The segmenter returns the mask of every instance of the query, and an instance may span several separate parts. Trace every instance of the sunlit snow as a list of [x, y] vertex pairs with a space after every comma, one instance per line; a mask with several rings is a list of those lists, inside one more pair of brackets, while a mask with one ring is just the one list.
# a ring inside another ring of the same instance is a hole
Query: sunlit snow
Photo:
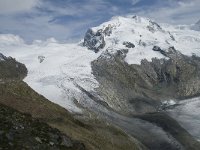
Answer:
[[[136, 16], [132, 17], [115, 17], [98, 27], [92, 28], [93, 31], [102, 29], [108, 26], [112, 26], [112, 34], [105, 37], [106, 46], [99, 53], [95, 53], [91, 50], [89, 50], [85, 47], [81, 46], [81, 43], [73, 44], [62, 44], [58, 42], [53, 38], [43, 41], [36, 40], [31, 44], [26, 44], [23, 39], [16, 35], [6, 34], [0, 34], [0, 52], [7, 56], [11, 56], [15, 58], [26, 65], [28, 69], [28, 76], [23, 80], [27, 83], [35, 90], [39, 93], [43, 95], [51, 101], [58, 104], [67, 109], [74, 112], [82, 112], [74, 103], [74, 100], [79, 101], [82, 99], [81, 91], [76, 87], [76, 83], [88, 91], [94, 91], [97, 86], [98, 88], [98, 83], [93, 75], [92, 76], [91, 62], [99, 57], [101, 53], [108, 49], [112, 50], [127, 49], [123, 43], [124, 42], [130, 42], [134, 44], [136, 48], [129, 48], [129, 51], [125, 59], [129, 64], [140, 64], [140, 61], [145, 58], [150, 61], [153, 57], [162, 58], [166, 58], [158, 52], [152, 50], [153, 46], [159, 46], [164, 49], [173, 46], [184, 54], [189, 55], [195, 54], [200, 56], [200, 32], [191, 30], [188, 28], [179, 28], [176, 26], [166, 25], [162, 25], [161, 29], [149, 19]], [[141, 44], [142, 41], [146, 44]], [[171, 37], [175, 37], [175, 40]]]

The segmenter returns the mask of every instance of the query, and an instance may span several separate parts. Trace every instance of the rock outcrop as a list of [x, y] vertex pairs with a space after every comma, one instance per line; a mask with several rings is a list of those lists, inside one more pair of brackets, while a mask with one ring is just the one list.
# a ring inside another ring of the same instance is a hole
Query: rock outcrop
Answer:
[[0, 78], [1, 80], [6, 79], [23, 79], [27, 74], [27, 70], [24, 64], [22, 64], [18, 62], [14, 59], [11, 57], [7, 57], [2, 54], [0, 54], [0, 60], [1, 58], [0, 65]]
[[[97, 30], [99, 31], [95, 32], [91, 29], [89, 29], [86, 33], [84, 39], [84, 43], [82, 44], [88, 48], [88, 49], [92, 50], [97, 53], [100, 49], [104, 48], [105, 44], [104, 35], [102, 30]], [[107, 30], [106, 33], [108, 32]]]
[[141, 61], [141, 65], [130, 65], [124, 60], [126, 53], [122, 52], [122, 50], [117, 50], [115, 54], [112, 54], [107, 51], [105, 53], [92, 63], [93, 73], [100, 84], [100, 87], [98, 88], [98, 92], [109, 105], [111, 107], [120, 112], [131, 113], [135, 114], [140, 113], [152, 112], [157, 110], [161, 104], [162, 101], [168, 99], [181, 99], [191, 97], [200, 94], [200, 58], [196, 56], [186, 56], [182, 54], [173, 47], [171, 47], [168, 49], [164, 50], [157, 46], [154, 46], [152, 50], [157, 51], [167, 58], [163, 59], [153, 58], [151, 62], [145, 59]]
[[105, 46], [106, 45], [105, 38], [106, 37], [111, 35], [113, 30], [114, 26], [113, 26], [109, 24], [108, 25], [108, 26], [101, 28], [103, 29], [97, 29], [99, 30], [95, 31], [92, 29], [88, 29], [85, 35], [84, 39], [83, 46], [87, 47], [89, 50], [93, 50], [96, 54], [101, 48], [102, 50]]
[[151, 20], [150, 19], [149, 24], [147, 27], [148, 30], [153, 33], [157, 31], [161, 31], [164, 32], [164, 31], [159, 24]]
[[129, 42], [123, 42], [123, 46], [124, 45], [128, 48], [134, 48], [135, 46], [133, 43]]

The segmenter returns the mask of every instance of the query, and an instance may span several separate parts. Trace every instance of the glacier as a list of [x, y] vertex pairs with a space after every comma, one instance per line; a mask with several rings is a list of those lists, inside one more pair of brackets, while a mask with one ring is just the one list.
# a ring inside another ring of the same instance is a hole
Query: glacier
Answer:
[[[153, 58], [162, 58], [166, 57], [157, 52], [152, 50], [153, 46], [156, 45], [164, 49], [166, 49], [173, 46], [182, 53], [189, 56], [194, 54], [200, 57], [200, 32], [192, 30], [188, 27], [180, 28], [181, 27], [165, 24], [159, 25], [150, 19], [137, 16], [125, 16], [127, 17], [115, 16], [109, 21], [102, 24], [100, 26], [91, 28], [94, 33], [100, 30], [110, 29], [109, 34], [105, 35], [105, 47], [101, 49], [97, 54], [82, 45], [83, 39], [78, 43], [67, 44], [59, 42], [52, 38], [42, 41], [36, 40], [31, 44], [27, 44], [23, 39], [16, 35], [8, 34], [0, 34], [0, 52], [8, 56], [11, 56], [15, 58], [26, 65], [28, 69], [28, 76], [23, 80], [36, 91], [44, 96], [53, 102], [58, 104], [72, 112], [76, 112], [81, 113], [81, 109], [74, 103], [74, 99], [83, 104], [85, 103], [82, 97], [81, 92], [76, 86], [77, 84], [89, 91], [95, 91], [95, 88], [98, 87], [98, 83], [93, 75], [90, 63], [94, 60], [98, 58], [101, 54], [107, 50], [114, 53], [116, 49], [128, 49], [123, 43], [126, 42], [130, 42], [134, 44], [136, 48], [128, 48], [129, 51], [125, 59], [129, 64], [140, 64], [142, 59], [146, 59], [150, 61]], [[37, 58], [41, 56], [45, 59], [41, 62]]]

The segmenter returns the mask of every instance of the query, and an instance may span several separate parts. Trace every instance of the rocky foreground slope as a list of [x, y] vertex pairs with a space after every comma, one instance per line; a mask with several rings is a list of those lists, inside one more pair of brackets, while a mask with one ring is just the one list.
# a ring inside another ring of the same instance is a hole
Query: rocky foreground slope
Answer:
[[29, 115], [23, 114], [19, 112], [1, 104], [0, 105], [0, 120], [1, 118], [0, 125], [1, 129], [0, 130], [0, 149], [55, 149], [53, 150], [59, 149], [57, 150], [63, 149], [80, 150], [84, 150], [85, 148], [84, 144], [77, 141], [72, 140], [67, 136], [63, 134], [58, 130], [54, 128], [52, 128], [48, 125], [36, 119], [34, 119]]
[[[0, 53], [0, 77], [1, 81], [0, 86], [1, 91], [0, 94], [0, 102], [1, 100], [0, 107], [0, 149], [80, 149], [84, 150], [85, 146], [82, 143], [74, 141], [56, 129], [50, 127], [49, 125], [31, 117], [31, 115], [25, 114], [22, 113], [25, 106], [23, 102], [17, 99], [24, 99], [26, 95], [29, 96], [28, 86], [25, 90], [19, 85], [24, 83], [21, 81], [27, 74], [27, 70], [25, 66], [14, 59], [10, 57], [7, 57]], [[17, 108], [17, 106], [19, 111], [11, 108]], [[25, 113], [31, 113], [30, 110]], [[19, 93], [17, 93], [17, 89]]]

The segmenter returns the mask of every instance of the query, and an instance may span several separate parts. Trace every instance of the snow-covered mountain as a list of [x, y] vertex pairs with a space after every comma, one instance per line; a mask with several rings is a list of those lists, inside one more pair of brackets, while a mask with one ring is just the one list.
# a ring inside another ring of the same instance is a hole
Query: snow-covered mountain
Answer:
[[[83, 40], [78, 43], [66, 44], [60, 43], [52, 38], [42, 41], [37, 40], [30, 44], [26, 44], [23, 39], [16, 35], [12, 35], [0, 34], [0, 53], [5, 55], [14, 57], [20, 62], [25, 64], [28, 70], [28, 76], [23, 80], [36, 91], [51, 101], [71, 111], [71, 112], [84, 114], [86, 109], [92, 111], [109, 122], [118, 126], [137, 139], [150, 149], [179, 149], [183, 145], [190, 150], [191, 142], [195, 141], [179, 126], [177, 126], [176, 121], [163, 114], [154, 115], [149, 117], [143, 116], [143, 121], [133, 117], [128, 117], [125, 115], [144, 115], [146, 113], [161, 111], [165, 105], [180, 103], [179, 100], [200, 94], [200, 31], [191, 30], [190, 26], [175, 26], [167, 24], [159, 24], [150, 19], [137, 16], [119, 17], [113, 17], [110, 21], [104, 23], [99, 26], [88, 29]], [[188, 130], [189, 123], [180, 119], [177, 120]], [[170, 123], [169, 128], [163, 131], [162, 124]], [[176, 116], [180, 107], [172, 113], [172, 117]], [[199, 139], [200, 135], [190, 132], [196, 139]], [[181, 136], [173, 135], [179, 129]], [[198, 111], [194, 113], [196, 117], [200, 112]], [[163, 148], [162, 143], [166, 144], [166, 148]], [[182, 136], [184, 132], [184, 138], [178, 138]], [[183, 111], [185, 117], [187, 112]], [[0, 56], [0, 60], [5, 58]], [[154, 140], [148, 140], [154, 137]]]
[[89, 29], [86, 34], [84, 40], [76, 44], [61, 44], [52, 39], [45, 41], [36, 41], [29, 45], [24, 42], [20, 37], [12, 35], [0, 35], [0, 49], [3, 54], [14, 57], [19, 61], [26, 64], [29, 72], [25, 80], [32, 88], [52, 101], [72, 111], [77, 112], [82, 111], [74, 104], [74, 100], [76, 100], [82, 105], [87, 105], [92, 102], [87, 102], [79, 88], [77, 88], [77, 84], [89, 91], [95, 92], [95, 88], [98, 88], [98, 83], [92, 73], [91, 62], [95, 60], [106, 51], [110, 53], [114, 53], [118, 50], [123, 49], [128, 49], [125, 59], [129, 64], [140, 64], [142, 59], [146, 59], [150, 61], [153, 57], [160, 58], [167, 58], [159, 52], [152, 50], [155, 45], [166, 51], [169, 47], [174, 47], [182, 53], [190, 56], [194, 53], [200, 57], [200, 32], [187, 29], [183, 29], [170, 25], [165, 25], [161, 26], [155, 22], [147, 18], [143, 18], [138, 16], [132, 16], [130, 17], [114, 17], [109, 21], [102, 24], [100, 26]]
[[[86, 46], [90, 49], [94, 49], [103, 43], [103, 48], [100, 47], [101, 51], [117, 49], [131, 49], [127, 55], [126, 59], [128, 63], [133, 64], [140, 64], [141, 60], [145, 58], [150, 61], [152, 57], [163, 58], [163, 56], [156, 52], [152, 51], [152, 47], [156, 45], [162, 48], [162, 49], [166, 49], [173, 46], [178, 50], [184, 54], [190, 55], [194, 52], [199, 53], [197, 49], [199, 49], [199, 32], [192, 31], [188, 28], [177, 28], [177, 26], [163, 25], [162, 27], [157, 23], [147, 18], [143, 18], [138, 16], [131, 17], [114, 17], [109, 21], [100, 25], [100, 26], [89, 29], [86, 34], [85, 39]], [[131, 43], [135, 46], [132, 48], [127, 47], [127, 43]], [[98, 34], [102, 36], [102, 38], [99, 38]], [[87, 35], [91, 34], [91, 36]], [[192, 50], [187, 49], [193, 49]], [[134, 60], [133, 58], [134, 55]]]

